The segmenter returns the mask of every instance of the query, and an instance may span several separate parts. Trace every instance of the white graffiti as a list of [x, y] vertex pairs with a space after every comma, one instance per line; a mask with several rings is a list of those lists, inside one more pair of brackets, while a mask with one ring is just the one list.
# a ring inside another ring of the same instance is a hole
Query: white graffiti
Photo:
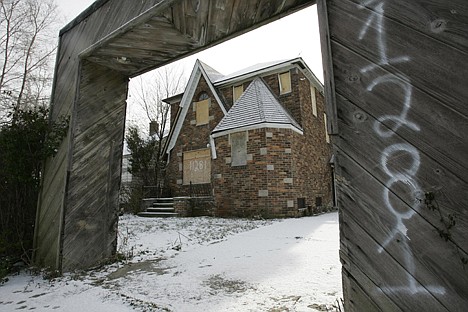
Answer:
[[[381, 165], [384, 170], [390, 178], [387, 182], [384, 189], [383, 198], [386, 205], [396, 218], [396, 224], [391, 234], [379, 249], [379, 253], [394, 239], [396, 235], [401, 233], [408, 239], [410, 238], [406, 235], [407, 229], [402, 220], [408, 220], [412, 218], [416, 212], [414, 210], [410, 209], [405, 212], [397, 211], [393, 206], [390, 199], [391, 191], [394, 184], [399, 183], [403, 183], [413, 192], [419, 190], [420, 188], [414, 177], [419, 169], [420, 163], [420, 157], [416, 148], [408, 144], [400, 143], [402, 144], [394, 144], [388, 147], [382, 152]], [[390, 159], [392, 159], [394, 154], [408, 154], [412, 159], [411, 167], [403, 172], [397, 171], [393, 172], [387, 167]]]
[[[391, 232], [379, 248], [377, 252], [382, 253], [389, 244], [396, 241], [403, 251], [403, 259], [406, 270], [407, 284], [391, 287], [383, 287], [384, 291], [394, 292], [403, 291], [413, 294], [432, 292], [441, 294], [445, 294], [445, 288], [437, 286], [421, 286], [414, 277], [416, 272], [416, 266], [413, 253], [409, 244], [410, 239], [406, 224], [418, 211], [420, 204], [416, 199], [411, 209], [396, 208], [392, 202], [392, 195], [397, 200], [394, 192], [395, 186], [405, 187], [413, 196], [422, 192], [421, 188], [417, 181], [417, 174], [421, 164], [420, 152], [412, 145], [408, 143], [396, 143], [385, 148], [381, 153], [380, 164], [382, 169], [388, 177], [382, 194], [382, 198], [385, 206], [395, 218], [395, 223]], [[367, 87], [367, 91], [372, 92], [380, 85], [392, 84], [402, 89], [402, 111], [396, 115], [384, 115], [378, 118], [374, 124], [374, 130], [382, 139], [392, 138], [403, 126], [413, 131], [420, 131], [420, 127], [408, 119], [408, 114], [411, 108], [412, 100], [412, 88], [410, 79], [406, 76], [393, 74], [385, 74], [373, 80]], [[385, 0], [367, 0], [358, 5], [359, 9], [365, 9], [370, 11], [370, 15], [359, 34], [360, 42], [374, 30], [378, 50], [378, 61], [360, 69], [361, 73], [366, 73], [382, 67], [410, 61], [410, 57], [405, 55], [390, 58], [388, 54], [385, 26]], [[400, 156], [411, 159], [407, 168], [400, 168]], [[392, 168], [391, 163], [398, 163], [398, 168]]]
[[[379, 48], [379, 54], [380, 60], [374, 64], [372, 64], [361, 69], [361, 72], [364, 73], [374, 69], [378, 67], [391, 64], [395, 64], [404, 62], [409, 61], [409, 57], [403, 56], [398, 57], [389, 59], [387, 53], [387, 44], [386, 33], [384, 27], [384, 4], [383, 2], [377, 3], [369, 18], [362, 29], [359, 35], [359, 40], [363, 39], [367, 33], [370, 27], [374, 24], [376, 29], [377, 37], [377, 44]], [[358, 8], [363, 9], [367, 6], [377, 1], [375, 0], [367, 0]]]
[[[382, 84], [395, 84], [403, 90], [404, 99], [403, 104], [403, 108], [400, 115], [386, 115], [379, 118], [375, 124], [374, 129], [381, 137], [391, 137], [400, 127], [404, 125], [415, 131], [419, 131], [420, 127], [416, 124], [407, 120], [407, 116], [411, 106], [412, 87], [410, 83], [402, 80], [392, 74], [388, 74], [377, 78], [368, 86], [367, 90], [372, 91], [377, 85]], [[386, 130], [381, 128], [386, 121], [394, 121], [394, 126], [390, 129]]]

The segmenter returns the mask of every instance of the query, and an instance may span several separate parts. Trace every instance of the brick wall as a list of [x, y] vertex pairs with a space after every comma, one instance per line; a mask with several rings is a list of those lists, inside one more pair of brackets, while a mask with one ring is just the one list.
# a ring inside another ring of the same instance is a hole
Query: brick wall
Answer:
[[[262, 77], [265, 82], [270, 88], [276, 96], [295, 120], [302, 126], [302, 118], [303, 118], [300, 105], [298, 105], [300, 102], [299, 82], [302, 82], [305, 78], [304, 74], [296, 68], [290, 69], [291, 81], [291, 85], [292, 89], [290, 93], [280, 95], [279, 80], [278, 73], [267, 75]], [[233, 103], [233, 86], [228, 86], [220, 89], [220, 93], [228, 107], [232, 107]], [[245, 91], [250, 84], [253, 79], [251, 79], [242, 83]]]
[[229, 143], [228, 135], [220, 137], [215, 139], [218, 158], [213, 163], [213, 182], [217, 215], [224, 216], [230, 216], [251, 217], [255, 216], [270, 217], [289, 217], [297, 215], [297, 206], [295, 205], [296, 193], [293, 183], [294, 179], [292, 169], [293, 156], [290, 151], [291, 147], [291, 142], [299, 139], [294, 137], [300, 135], [288, 129], [275, 129], [263, 128], [248, 131], [247, 153], [248, 157], [247, 165], [231, 167], [231, 147]]
[[[188, 195], [188, 186], [182, 185], [183, 173], [182, 167], [183, 161], [183, 152], [206, 148], [209, 143], [209, 136], [216, 125], [220, 122], [224, 115], [221, 109], [217, 103], [205, 80], [202, 76], [196, 89], [192, 100], [176, 143], [171, 153], [167, 170], [167, 180], [174, 196], [183, 196]], [[210, 120], [208, 124], [198, 126], [195, 124], [196, 118], [196, 113], [193, 108], [193, 102], [198, 100], [198, 95], [203, 92], [206, 92], [211, 100], [209, 111]], [[171, 127], [175, 126], [173, 123]]]
[[325, 107], [323, 95], [316, 88], [315, 93], [317, 108], [317, 117], [313, 115], [310, 86], [309, 81], [303, 78], [302, 73], [299, 73], [297, 86], [301, 110], [302, 122], [304, 137], [299, 140], [294, 142], [293, 152], [296, 160], [295, 164], [297, 172], [297, 184], [301, 191], [300, 197], [306, 197], [306, 205], [315, 208], [316, 197], [321, 197], [323, 206], [332, 204], [332, 173], [329, 163], [332, 153], [331, 145], [326, 142], [325, 122], [324, 121]]
[[[316, 198], [321, 198], [322, 204], [326, 205], [332, 203], [330, 159], [331, 155], [331, 146], [325, 141], [325, 125], [323, 116], [325, 112], [323, 95], [316, 89], [317, 117], [313, 115], [309, 82], [299, 69], [291, 69], [292, 92], [279, 96], [278, 74], [267, 75], [263, 78], [284, 106], [302, 127], [305, 134], [301, 135], [289, 129], [257, 129], [248, 131], [247, 153], [248, 157], [247, 165], [231, 167], [231, 148], [228, 135], [216, 138], [215, 142], [218, 158], [212, 161], [211, 170], [211, 179], [214, 190], [214, 214], [220, 216], [261, 217], [290, 217], [302, 215], [298, 208], [298, 199], [303, 198], [306, 206], [315, 210]], [[183, 196], [188, 194], [186, 186], [181, 185], [182, 173], [183, 152], [207, 147], [210, 133], [223, 117], [223, 113], [215, 101], [203, 76], [195, 92], [195, 102], [202, 91], [207, 92], [212, 100], [210, 111], [211, 120], [208, 125], [197, 126], [192, 123], [196, 118], [192, 106], [189, 109], [177, 142], [172, 152], [167, 173], [174, 196]], [[232, 104], [232, 85], [220, 90], [221, 96], [226, 102], [229, 108]], [[243, 83], [245, 91], [251, 81], [247, 81]]]

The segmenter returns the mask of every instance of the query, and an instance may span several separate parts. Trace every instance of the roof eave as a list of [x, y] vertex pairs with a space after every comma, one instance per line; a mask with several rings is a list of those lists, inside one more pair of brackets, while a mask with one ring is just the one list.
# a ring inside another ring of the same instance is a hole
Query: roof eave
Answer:
[[217, 88], [218, 88], [234, 84], [239, 82], [244, 81], [257, 76], [263, 76], [272, 73], [280, 71], [282, 69], [286, 70], [288, 68], [298, 67], [304, 74], [309, 80], [312, 83], [316, 86], [319, 91], [323, 92], [323, 85], [307, 65], [301, 57], [291, 59], [263, 68], [240, 75], [224, 80], [218, 80], [212, 84]]
[[175, 119], [175, 126], [171, 130], [169, 134], [168, 143], [165, 145], [164, 150], [165, 153], [169, 153], [174, 147], [182, 127], [183, 127], [183, 119], [185, 119], [186, 114], [195, 90], [198, 83], [201, 77], [204, 77], [207, 83], [222, 111], [225, 116], [227, 112], [217, 93], [199, 60], [197, 60], [192, 71], [190, 78], [179, 105], [180, 108]]
[[183, 92], [178, 94], [177, 94], [167, 98], [163, 99], [162, 102], [164, 102], [168, 104], [172, 104], [180, 102], [182, 98], [184, 93]]
[[303, 135], [303, 130], [291, 124], [278, 123], [266, 122], [256, 124], [243, 126], [227, 129], [216, 131], [216, 128], [211, 134], [213, 138], [215, 138], [220, 137], [225, 135], [242, 131], [254, 130], [257, 129], [266, 128], [289, 129], [301, 135]]

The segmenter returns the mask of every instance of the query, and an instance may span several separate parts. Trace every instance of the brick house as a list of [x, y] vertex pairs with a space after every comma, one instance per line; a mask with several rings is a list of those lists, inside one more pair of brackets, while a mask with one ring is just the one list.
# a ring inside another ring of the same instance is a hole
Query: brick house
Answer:
[[332, 154], [328, 138], [322, 85], [301, 58], [260, 64], [232, 74], [225, 76], [197, 59], [184, 93], [164, 100], [171, 105], [171, 126], [165, 149], [167, 156], [166, 179], [174, 197], [183, 199], [196, 194], [199, 200], [188, 204], [182, 200], [176, 206], [181, 213], [188, 215], [201, 214], [248, 217], [254, 216], [273, 217], [295, 217], [333, 203]]

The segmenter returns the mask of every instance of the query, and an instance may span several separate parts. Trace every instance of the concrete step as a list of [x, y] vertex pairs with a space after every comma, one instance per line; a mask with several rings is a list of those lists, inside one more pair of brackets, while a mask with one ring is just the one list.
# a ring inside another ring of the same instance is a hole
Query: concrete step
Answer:
[[145, 217], [177, 217], [179, 214], [174, 212], [174, 205], [173, 198], [144, 198], [143, 201], [146, 207], [145, 211], [138, 213], [138, 216]]
[[173, 202], [174, 199], [172, 198], [155, 198], [156, 201], [161, 202]]
[[145, 210], [148, 212], [174, 212], [174, 208], [172, 207], [149, 207]]
[[152, 206], [155, 207], [173, 207], [174, 203], [172, 202], [154, 202]]
[[144, 211], [146, 212], [142, 212], [138, 213], [138, 216], [143, 217], [150, 217], [148, 218], [155, 217], [161, 217], [159, 218], [166, 217], [178, 217], [178, 213], [170, 212], [152, 212]]

